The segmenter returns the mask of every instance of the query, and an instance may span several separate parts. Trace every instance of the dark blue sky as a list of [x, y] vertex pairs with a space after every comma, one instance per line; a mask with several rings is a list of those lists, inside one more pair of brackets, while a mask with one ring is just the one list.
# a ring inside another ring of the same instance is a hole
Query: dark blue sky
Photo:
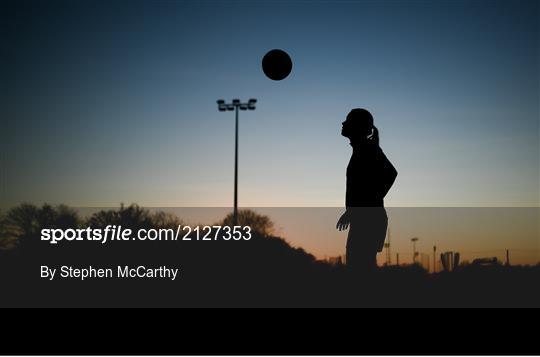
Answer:
[[[539, 8], [537, 1], [262, 1], [196, 1], [116, 2], [29, 2], [3, 11], [7, 42], [6, 91], [2, 130], [3, 164], [2, 206], [11, 206], [22, 201], [60, 203], [81, 206], [115, 206], [120, 202], [135, 202], [149, 206], [229, 206], [232, 200], [234, 127], [234, 114], [217, 112], [215, 99], [259, 98], [257, 110], [240, 114], [240, 206], [343, 206], [345, 171], [351, 149], [340, 133], [341, 122], [350, 109], [363, 106], [372, 112], [381, 134], [381, 146], [400, 173], [386, 200], [387, 206], [539, 206], [539, 92], [538, 88]], [[294, 64], [292, 74], [280, 83], [266, 79], [259, 65], [264, 53], [278, 47], [290, 53]]]

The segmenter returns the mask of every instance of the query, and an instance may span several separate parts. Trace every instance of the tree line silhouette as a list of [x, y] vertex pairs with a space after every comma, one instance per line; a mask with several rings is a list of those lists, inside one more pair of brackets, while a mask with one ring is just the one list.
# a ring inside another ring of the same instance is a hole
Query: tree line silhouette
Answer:
[[[0, 214], [0, 282], [4, 288], [0, 300], [3, 306], [246, 306], [306, 307], [317, 306], [540, 306], [540, 294], [537, 282], [540, 275], [540, 266], [517, 266], [463, 267], [450, 273], [428, 274], [420, 265], [380, 267], [374, 276], [361, 279], [348, 273], [347, 266], [318, 260], [302, 248], [292, 246], [284, 239], [274, 235], [274, 224], [270, 218], [250, 210], [239, 210], [238, 225], [251, 225], [254, 235], [250, 241], [188, 241], [168, 242], [150, 241], [110, 242], [104, 245], [83, 241], [72, 244], [51, 245], [40, 240], [41, 228], [103, 228], [110, 224], [137, 230], [143, 228], [175, 228], [184, 223], [179, 216], [161, 211], [151, 211], [134, 204], [113, 209], [104, 209], [83, 217], [75, 210], [64, 205], [53, 206], [45, 204], [40, 207], [30, 204], [22, 204]], [[123, 265], [172, 265], [181, 267], [181, 278], [178, 284], [162, 281], [97, 280], [84, 282], [66, 281], [53, 287], [38, 277], [40, 264], [110, 266]], [[231, 213], [214, 225], [231, 225], [233, 217]]]

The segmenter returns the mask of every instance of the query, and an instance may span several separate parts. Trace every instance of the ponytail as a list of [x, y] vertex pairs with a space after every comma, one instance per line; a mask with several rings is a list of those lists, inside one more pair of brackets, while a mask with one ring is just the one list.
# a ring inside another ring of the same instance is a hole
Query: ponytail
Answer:
[[379, 145], [379, 134], [378, 130], [374, 125], [372, 128], [373, 132], [370, 138], [376, 145]]

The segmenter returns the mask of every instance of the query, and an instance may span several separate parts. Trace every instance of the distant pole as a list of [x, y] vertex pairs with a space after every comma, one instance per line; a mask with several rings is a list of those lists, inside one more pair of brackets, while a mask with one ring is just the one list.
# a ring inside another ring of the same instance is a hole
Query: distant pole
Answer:
[[388, 265], [391, 265], [391, 235], [390, 226], [388, 229]]
[[389, 264], [390, 258], [389, 253], [390, 255], [389, 250], [389, 243], [384, 243], [384, 247], [386, 250], [386, 258], [385, 265], [388, 266]]
[[436, 247], [434, 244], [433, 249], [433, 273], [436, 273]]
[[235, 110], [235, 147], [234, 180], [234, 201], [233, 222], [233, 226], [237, 225], [238, 219], [238, 136], [239, 114], [239, 110], [255, 110], [255, 103], [258, 101], [255, 99], [249, 99], [248, 103], [243, 103], [238, 99], [233, 99], [231, 103], [227, 103], [223, 100], [218, 100], [217, 102], [219, 111], [230, 111]]
[[396, 253], [396, 264], [398, 267], [400, 263], [399, 262], [399, 253]]
[[418, 240], [418, 238], [417, 237], [413, 237], [412, 239], [411, 237], [411, 240], [413, 244], [413, 264], [416, 264], [416, 243]]
[[510, 266], [510, 260], [509, 251], [507, 248], [506, 253], [506, 266]]

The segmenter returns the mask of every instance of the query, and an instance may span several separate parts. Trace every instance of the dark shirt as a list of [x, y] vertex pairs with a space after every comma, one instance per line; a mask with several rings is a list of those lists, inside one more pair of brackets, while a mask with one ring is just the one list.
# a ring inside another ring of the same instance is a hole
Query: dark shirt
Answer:
[[387, 158], [380, 147], [376, 144], [371, 142], [364, 142], [356, 144], [351, 144], [353, 151], [347, 170], [346, 207], [384, 207], [383, 200], [390, 188], [394, 182], [397, 175], [397, 171]]

